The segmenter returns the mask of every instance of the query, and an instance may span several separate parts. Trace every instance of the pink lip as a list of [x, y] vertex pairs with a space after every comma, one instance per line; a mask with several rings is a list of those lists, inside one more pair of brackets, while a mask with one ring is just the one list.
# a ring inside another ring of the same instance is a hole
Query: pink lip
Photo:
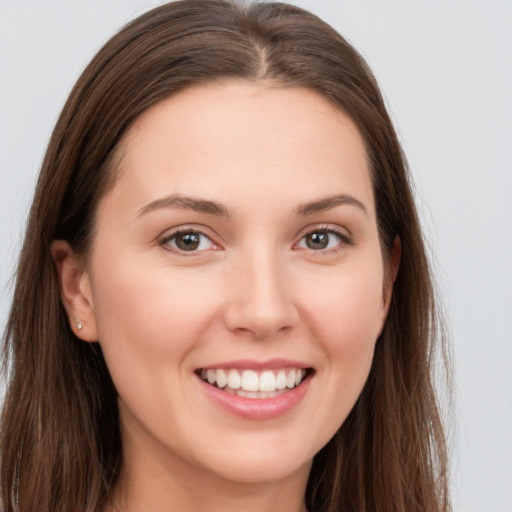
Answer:
[[297, 368], [306, 369], [312, 366], [298, 361], [283, 359], [276, 359], [278, 358], [265, 361], [245, 360], [238, 360], [226, 361], [202, 367], [200, 368], [205, 370], [212, 369], [231, 369], [231, 368], [244, 370], [249, 369], [256, 371], [260, 371], [285, 368]]
[[[271, 420], [283, 415], [294, 408], [303, 399], [309, 388], [312, 375], [309, 375], [302, 381], [300, 385], [273, 398], [256, 399], [246, 398], [231, 394], [211, 385], [204, 381], [197, 375], [197, 379], [204, 392], [218, 405], [230, 413], [245, 419], [254, 420]], [[241, 368], [237, 365], [230, 366], [235, 362], [230, 362], [228, 367], [233, 368]], [[222, 366], [215, 366], [215, 368], [222, 368]]]

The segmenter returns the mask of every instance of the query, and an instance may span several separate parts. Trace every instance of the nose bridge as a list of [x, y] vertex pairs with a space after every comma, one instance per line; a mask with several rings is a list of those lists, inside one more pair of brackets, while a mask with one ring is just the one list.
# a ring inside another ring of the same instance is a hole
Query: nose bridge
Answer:
[[251, 244], [249, 250], [244, 251], [238, 255], [235, 270], [230, 278], [234, 290], [231, 297], [226, 316], [226, 323], [231, 330], [251, 332], [258, 338], [264, 338], [294, 325], [298, 315], [290, 291], [288, 275], [282, 256], [275, 248], [261, 245], [257, 247]]

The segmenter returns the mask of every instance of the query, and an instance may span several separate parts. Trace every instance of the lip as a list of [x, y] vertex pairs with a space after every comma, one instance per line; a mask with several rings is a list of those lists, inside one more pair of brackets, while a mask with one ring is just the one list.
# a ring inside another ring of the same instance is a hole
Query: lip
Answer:
[[[262, 398], [254, 399], [242, 397], [228, 393], [204, 381], [196, 374], [197, 381], [201, 388], [214, 403], [226, 411], [236, 416], [246, 419], [256, 421], [260, 421], [276, 419], [290, 411], [301, 402], [308, 390], [314, 372], [307, 375], [300, 385], [281, 394], [272, 398]], [[268, 366], [261, 369], [281, 368], [284, 366], [268, 367]], [[221, 368], [221, 366], [209, 367], [212, 368]], [[233, 361], [228, 364], [235, 363]]]
[[218, 363], [200, 367], [200, 369], [208, 370], [209, 369], [229, 369], [252, 370], [259, 372], [267, 370], [291, 368], [308, 369], [312, 366], [302, 362], [286, 359], [280, 359], [276, 358], [265, 361], [245, 360], [239, 360], [225, 361]]

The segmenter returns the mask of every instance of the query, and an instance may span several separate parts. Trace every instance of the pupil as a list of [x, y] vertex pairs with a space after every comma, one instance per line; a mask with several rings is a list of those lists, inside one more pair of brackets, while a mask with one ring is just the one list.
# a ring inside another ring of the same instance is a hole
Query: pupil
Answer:
[[187, 251], [191, 251], [196, 250], [199, 245], [200, 241], [198, 233], [186, 233], [178, 236], [176, 240], [176, 245], [181, 249]]
[[309, 249], [323, 249], [327, 247], [328, 243], [328, 234], [325, 232], [315, 232], [307, 235], [306, 239], [306, 243]]

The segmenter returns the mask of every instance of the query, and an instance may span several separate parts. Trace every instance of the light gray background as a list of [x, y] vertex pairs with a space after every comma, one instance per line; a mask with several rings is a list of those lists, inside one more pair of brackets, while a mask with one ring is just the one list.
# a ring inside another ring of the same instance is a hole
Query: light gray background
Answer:
[[[453, 470], [455, 512], [512, 512], [512, 0], [299, 0], [294, 3], [310, 9], [332, 24], [362, 52], [376, 73], [396, 123], [415, 178], [424, 226], [437, 260], [437, 273], [448, 311], [453, 336], [457, 386]], [[0, 323], [4, 325], [9, 303], [7, 282], [13, 267], [37, 171], [53, 126], [69, 90], [83, 68], [103, 42], [132, 17], [159, 3], [151, 0], [0, 0], [0, 288]]]

